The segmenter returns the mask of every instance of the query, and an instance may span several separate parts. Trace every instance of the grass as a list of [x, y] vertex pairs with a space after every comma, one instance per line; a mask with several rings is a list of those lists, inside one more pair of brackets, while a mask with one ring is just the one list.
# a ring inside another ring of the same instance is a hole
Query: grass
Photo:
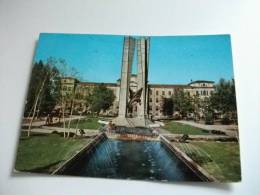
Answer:
[[59, 164], [69, 158], [84, 146], [86, 145], [89, 140], [83, 139], [78, 139], [64, 138], [57, 135], [41, 135], [37, 136], [32, 136], [28, 138], [22, 138], [19, 143], [16, 160], [15, 169], [20, 171], [45, 172], [50, 172], [54, 170]]
[[168, 131], [175, 134], [181, 134], [198, 135], [206, 135], [210, 134], [209, 131], [196, 127], [191, 126], [186, 124], [182, 124], [174, 121], [169, 121], [171, 122], [167, 122], [163, 128]]
[[190, 143], [173, 143], [177, 146], [212, 175], [220, 181], [223, 182], [229, 182], [240, 181], [241, 179], [240, 161], [239, 144], [236, 142], [194, 142]]
[[[101, 126], [102, 125], [98, 123], [98, 120], [100, 120], [100, 118], [96, 118], [92, 117], [91, 118], [87, 117], [88, 118], [80, 119], [79, 124], [77, 118], [76, 120], [72, 120], [70, 124], [71, 129], [72, 128], [74, 128], [78, 127], [79, 130], [80, 129], [94, 129], [96, 130], [100, 128]], [[58, 126], [63, 127], [63, 123], [59, 123], [61, 124], [58, 124]], [[67, 128], [68, 122], [67, 120], [65, 123]], [[77, 125], [78, 122], [78, 126]]]

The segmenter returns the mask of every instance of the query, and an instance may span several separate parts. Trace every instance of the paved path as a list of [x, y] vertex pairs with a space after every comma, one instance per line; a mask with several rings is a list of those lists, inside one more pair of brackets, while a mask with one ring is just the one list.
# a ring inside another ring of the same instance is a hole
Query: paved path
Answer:
[[[189, 140], [198, 141], [234, 141], [238, 138], [232, 136], [220, 135], [213, 135], [209, 134], [211, 135], [189, 135]], [[182, 134], [171, 134], [167, 133], [169, 134], [160, 134], [162, 135], [167, 138], [167, 139], [173, 141], [171, 140], [178, 141], [182, 136]]]
[[[53, 132], [54, 131], [61, 133], [65, 132], [64, 131], [64, 129], [59, 127], [51, 127], [47, 126], [44, 126], [40, 127], [32, 128], [30, 131], [36, 133], [44, 133], [48, 134]], [[84, 129], [85, 135], [90, 136], [96, 135], [100, 133], [100, 131], [98, 130]], [[80, 132], [73, 128], [67, 129], [69, 128], [66, 128], [66, 132], [75, 133], [77, 132], [77, 135], [80, 135]], [[27, 129], [26, 129], [21, 130], [25, 132], [29, 131]]]
[[[32, 124], [33, 127], [38, 127], [42, 126], [46, 124], [46, 121], [44, 120], [40, 121], [34, 121]], [[81, 119], [85, 117], [86, 116], [77, 116], [75, 115], [71, 117], [71, 120], [73, 120], [81, 118]], [[22, 126], [29, 126], [30, 123], [29, 122], [27, 123], [23, 123]], [[68, 121], [69, 119], [70, 118], [65, 118], [65, 121]], [[58, 119], [57, 121], [53, 122], [53, 124], [58, 123]], [[60, 121], [63, 122], [62, 117]]]
[[237, 129], [237, 125], [209, 125], [193, 122], [195, 121], [189, 121], [179, 120], [181, 121], [176, 121], [176, 122], [189, 125], [200, 128], [207, 130], [218, 130], [224, 132], [228, 135], [231, 136], [238, 137], [238, 131], [234, 129]]

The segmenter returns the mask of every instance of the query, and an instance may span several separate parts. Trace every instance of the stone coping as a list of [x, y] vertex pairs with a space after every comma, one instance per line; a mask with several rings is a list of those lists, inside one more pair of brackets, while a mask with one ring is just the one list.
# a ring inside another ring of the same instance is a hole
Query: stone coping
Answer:
[[126, 141], [160, 141], [159, 137], [157, 136], [148, 136], [144, 135], [130, 134], [124, 134], [110, 133], [106, 133], [107, 137], [111, 139], [121, 140]]
[[189, 157], [186, 153], [182, 152], [179, 148], [170, 143], [171, 142], [164, 137], [165, 136], [160, 135], [160, 139], [163, 144], [169, 149], [182, 161], [203, 181], [210, 182], [219, 182], [216, 178], [211, 175], [204, 169]]

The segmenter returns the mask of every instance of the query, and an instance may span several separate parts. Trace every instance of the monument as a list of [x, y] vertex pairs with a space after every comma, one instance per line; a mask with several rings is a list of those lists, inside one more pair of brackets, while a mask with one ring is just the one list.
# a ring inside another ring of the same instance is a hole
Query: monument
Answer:
[[[148, 119], [148, 90], [147, 86], [149, 57], [149, 50], [150, 42], [149, 38], [141, 37], [143, 38], [125, 37], [124, 41], [121, 72], [119, 100], [119, 108], [118, 117], [114, 119], [114, 123], [119, 126], [136, 127], [146, 127], [150, 122]], [[135, 49], [137, 49], [137, 91], [132, 91], [129, 85], [132, 72], [132, 66], [134, 57]], [[137, 115], [134, 117], [132, 117], [133, 104], [137, 106]]]

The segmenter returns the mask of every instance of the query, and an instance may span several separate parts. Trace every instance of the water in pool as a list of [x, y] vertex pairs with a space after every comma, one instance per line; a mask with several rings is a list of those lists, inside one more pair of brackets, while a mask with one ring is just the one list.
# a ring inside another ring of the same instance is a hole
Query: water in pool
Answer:
[[91, 153], [86, 155], [80, 160], [62, 174], [70, 175], [74, 175], [92, 177], [114, 178], [135, 179], [169, 181], [199, 181], [199, 179], [188, 167], [173, 154], [166, 149], [159, 141], [124, 141], [108, 139], [98, 145]]

